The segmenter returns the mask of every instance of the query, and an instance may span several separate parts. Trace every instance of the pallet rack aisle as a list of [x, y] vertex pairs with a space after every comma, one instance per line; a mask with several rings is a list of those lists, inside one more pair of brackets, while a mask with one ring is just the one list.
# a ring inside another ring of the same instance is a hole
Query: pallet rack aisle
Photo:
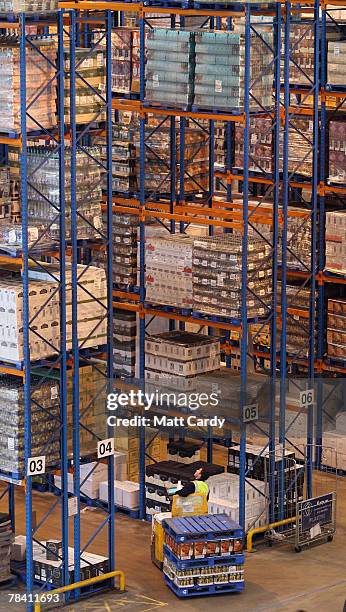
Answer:
[[[111, 201], [106, 202], [105, 222], [102, 230], [100, 200], [90, 220], [90, 201], [86, 200], [80, 173], [87, 172], [84, 182], [91, 193], [98, 193], [102, 170], [110, 187], [112, 158], [110, 130], [105, 134], [98, 115], [103, 113], [111, 125], [110, 69], [105, 76], [105, 93], [99, 94], [80, 73], [83, 59], [76, 58], [76, 46], [80, 39], [81, 21], [60, 11], [47, 13], [43, 4], [43, 14], [23, 13], [2, 17], [1, 32], [17, 34], [1, 41], [1, 53], [7, 53], [7, 63], [12, 56], [17, 81], [14, 81], [14, 124], [9, 124], [3, 108], [0, 140], [4, 159], [15, 172], [17, 159], [19, 169], [20, 221], [5, 228], [2, 223], [0, 264], [3, 272], [2, 289], [13, 295], [14, 331], [18, 325], [17, 343], [1, 349], [1, 389], [4, 436], [1, 443], [1, 478], [7, 485], [2, 491], [2, 504], [7, 499], [13, 530], [22, 528], [15, 522], [15, 490], [18, 485], [25, 485], [26, 535], [26, 559], [13, 563], [12, 569], [26, 584], [27, 594], [21, 599], [31, 611], [38, 596], [37, 591], [70, 584], [80, 579], [114, 570], [114, 458], [101, 459], [97, 443], [108, 436], [105, 426], [105, 397], [112, 374], [112, 286], [106, 284], [106, 273], [81, 263], [81, 253], [90, 250], [91, 238], [104, 245], [109, 279], [112, 269]], [[109, 501], [94, 533], [85, 535], [86, 520], [81, 512], [81, 500], [90, 502], [88, 483], [100, 468], [108, 480]], [[76, 117], [78, 82], [82, 82], [93, 96], [98, 95], [98, 112], [87, 118]], [[104, 165], [86, 140], [91, 127], [104, 133], [107, 153]], [[56, 499], [47, 493], [48, 510], [40, 517], [32, 482], [39, 473], [41, 480], [40, 488], [56, 494]], [[50, 561], [46, 559], [49, 543], [41, 538], [53, 518], [55, 522], [55, 537], [62, 542]], [[103, 528], [108, 530], [108, 548], [103, 558], [90, 555], [88, 550]], [[113, 581], [109, 579], [102, 584], [84, 587], [63, 596], [67, 602], [109, 586]], [[110, 12], [99, 29], [106, 42], [106, 55], [110, 56]], [[97, 51], [97, 42], [84, 52], [87, 59]], [[81, 410], [81, 394], [88, 385], [88, 399]], [[34, 75], [37, 64], [41, 71], [40, 76]], [[73, 539], [68, 532], [73, 520]], [[16, 405], [10, 399], [9, 392], [16, 398]]]

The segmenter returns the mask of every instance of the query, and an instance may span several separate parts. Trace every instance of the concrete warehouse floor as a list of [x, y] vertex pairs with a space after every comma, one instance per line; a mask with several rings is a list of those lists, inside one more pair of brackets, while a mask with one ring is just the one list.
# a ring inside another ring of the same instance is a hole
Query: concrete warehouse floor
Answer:
[[[338, 501], [338, 518], [337, 533], [333, 541], [304, 551], [297, 555], [289, 545], [278, 545], [272, 548], [261, 546], [256, 552], [247, 555], [245, 568], [246, 586], [244, 593], [232, 595], [179, 600], [165, 585], [160, 571], [151, 563], [150, 556], [151, 524], [131, 519], [120, 513], [116, 514], [116, 548], [117, 568], [125, 570], [127, 590], [124, 594], [108, 592], [100, 596], [82, 601], [75, 605], [64, 608], [72, 612], [110, 612], [118, 609], [122, 612], [146, 612], [162, 608], [184, 612], [208, 611], [213, 607], [234, 612], [255, 612], [277, 610], [284, 612], [341, 612], [346, 598], [346, 478], [340, 478], [337, 483]], [[84, 515], [82, 535], [83, 543], [101, 522], [103, 514], [98, 511], [87, 510]], [[57, 537], [60, 520], [58, 505], [45, 525], [39, 532], [39, 538]], [[24, 493], [22, 488], [18, 488], [16, 496], [17, 533], [25, 533], [25, 516]], [[50, 495], [35, 492], [35, 506], [39, 521], [56, 498]], [[106, 555], [106, 532], [103, 532], [89, 549], [93, 552]], [[24, 610], [24, 606], [8, 605], [8, 593], [1, 591], [0, 596], [0, 610]], [[335, 477], [328, 485], [323, 475], [323, 483], [331, 489], [335, 483]], [[70, 529], [72, 538], [72, 519], [70, 519]]]

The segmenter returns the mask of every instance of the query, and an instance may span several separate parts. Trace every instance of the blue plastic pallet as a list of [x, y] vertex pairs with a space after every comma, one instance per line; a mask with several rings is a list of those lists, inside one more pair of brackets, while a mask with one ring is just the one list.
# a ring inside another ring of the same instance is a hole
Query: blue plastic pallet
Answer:
[[186, 587], [181, 588], [176, 585], [172, 580], [171, 581], [165, 573], [164, 578], [166, 583], [169, 587], [178, 597], [183, 598], [197, 596], [215, 595], [225, 593], [229, 593], [233, 592], [236, 593], [244, 591], [244, 582], [237, 582], [225, 584], [217, 584]]
[[196, 541], [206, 539], [212, 540], [230, 537], [243, 538], [244, 533], [239, 524], [232, 520], [225, 514], [185, 517], [163, 520], [163, 529], [177, 542]]
[[226, 556], [218, 556], [199, 559], [190, 559], [180, 560], [164, 543], [164, 553], [167, 558], [174, 563], [179, 570], [191, 569], [191, 567], [203, 567], [228, 564], [237, 565], [243, 565], [245, 561], [245, 555], [242, 553], [237, 553], [230, 555]]

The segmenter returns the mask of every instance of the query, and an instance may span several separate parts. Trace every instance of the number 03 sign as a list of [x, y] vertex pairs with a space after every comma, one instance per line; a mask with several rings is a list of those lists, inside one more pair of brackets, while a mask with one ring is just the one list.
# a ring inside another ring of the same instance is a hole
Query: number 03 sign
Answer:
[[45, 472], [45, 456], [37, 456], [39, 457], [34, 457], [28, 458], [27, 466], [27, 470], [26, 472], [27, 476], [32, 476], [42, 474], [46, 473]]

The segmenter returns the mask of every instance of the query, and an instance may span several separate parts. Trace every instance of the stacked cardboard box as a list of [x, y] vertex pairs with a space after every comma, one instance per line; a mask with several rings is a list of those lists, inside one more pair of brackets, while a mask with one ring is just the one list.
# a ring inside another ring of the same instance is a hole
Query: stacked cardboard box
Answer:
[[[59, 385], [55, 382], [45, 382], [35, 377], [31, 377], [31, 457], [46, 455], [46, 466], [51, 466], [57, 463], [60, 457]], [[0, 379], [0, 419], [1, 423], [0, 444], [0, 469], [9, 472], [19, 473], [25, 471], [24, 458], [24, 388], [21, 379], [12, 376], [2, 375]]]
[[194, 34], [190, 31], [153, 28], [148, 33], [147, 43], [146, 70], [146, 102], [160, 102], [164, 104], [175, 104], [186, 106], [192, 103], [193, 93], [194, 47]]
[[[106, 302], [107, 298], [107, 287], [105, 270], [95, 267], [78, 265], [77, 270], [78, 279], [77, 300], [77, 314], [78, 336], [79, 344], [83, 349], [102, 345], [106, 344], [107, 332]], [[66, 342], [68, 351], [72, 348], [72, 271], [71, 266], [67, 264], [66, 269]], [[52, 273], [59, 279], [59, 267], [54, 264], [45, 264], [45, 269], [44, 271], [39, 267], [30, 270], [30, 285], [33, 280], [42, 280], [50, 283]], [[59, 335], [59, 318], [57, 318], [57, 332]]]
[[[137, 510], [139, 506], [139, 483], [126, 480], [123, 481], [115, 480], [114, 485], [114, 501], [116, 506], [122, 508], [133, 510]], [[105, 502], [108, 502], [109, 495], [108, 494], [108, 482], [105, 481], [100, 483], [99, 492], [100, 490], [100, 499]]]
[[[60, 587], [64, 585], [64, 579], [62, 561], [61, 557], [55, 558], [51, 555], [47, 546], [47, 542], [43, 541], [42, 546], [38, 543], [34, 548], [33, 554], [34, 568], [34, 579], [45, 584], [48, 583], [56, 587]], [[108, 558], [87, 552], [83, 552], [80, 561], [80, 579], [83, 581], [106, 573], [110, 571]], [[74, 548], [68, 547], [68, 563], [69, 583], [75, 582], [74, 575]]]
[[[313, 152], [313, 122], [311, 119], [299, 118], [295, 117], [290, 123], [288, 134], [288, 143], [289, 147], [288, 154], [288, 170], [289, 174], [296, 174], [310, 177], [312, 174]], [[283, 171], [283, 133], [280, 140], [280, 170]]]
[[[232, 473], [224, 473], [226, 474], [215, 475], [208, 479], [208, 482], [210, 494], [208, 502], [208, 512], [211, 514], [225, 514], [231, 517], [235, 521], [239, 522], [239, 475]], [[255, 527], [259, 527], [267, 524], [267, 509], [266, 482], [247, 478], [245, 485], [245, 530]]]
[[[171, 165], [171, 140], [170, 129], [164, 125], [155, 129], [154, 119], [151, 119], [146, 130], [146, 167], [145, 186], [146, 190], [161, 194], [169, 194], [171, 189], [171, 177], [169, 169]], [[209, 161], [208, 136], [204, 131], [195, 127], [184, 128], [184, 188], [185, 194], [200, 193], [201, 189], [207, 189], [209, 178]], [[178, 131], [175, 146], [176, 168], [176, 189], [179, 190], [180, 178], [182, 167], [180, 156], [180, 131]], [[139, 184], [139, 159], [140, 155], [139, 142], [137, 142], [137, 184]]]
[[[76, 48], [76, 124], [88, 124], [93, 121], [97, 122], [101, 122], [105, 120], [105, 103], [100, 96], [104, 95], [106, 79], [105, 60], [105, 53], [103, 49], [98, 46], [93, 49], [85, 48]], [[70, 124], [70, 78], [65, 78], [64, 120], [66, 124]], [[69, 49], [65, 49], [65, 69], [68, 75], [71, 69], [70, 53]]]
[[346, 358], [346, 300], [338, 299], [328, 299], [327, 326], [327, 338], [328, 348], [327, 353], [329, 357], [345, 360]]
[[119, 309], [113, 310], [113, 365], [115, 376], [134, 378], [136, 365], [136, 332], [137, 328], [136, 317], [136, 313]]
[[[31, 178], [28, 184], [28, 220], [32, 223], [51, 223], [47, 233], [53, 239], [59, 240], [59, 222], [57, 216], [57, 210], [59, 206], [59, 151], [45, 146], [37, 146], [28, 148], [28, 172]], [[77, 231], [77, 239], [99, 238], [102, 227], [101, 196], [101, 179], [100, 166], [96, 160], [101, 156], [98, 147], [86, 147], [85, 151], [77, 151], [76, 158], [76, 199], [77, 215], [76, 219]], [[66, 234], [70, 239], [71, 229], [71, 150], [66, 146], [65, 151], [65, 212]]]
[[192, 251], [193, 239], [182, 235], [172, 235], [166, 238], [156, 237], [147, 239], [145, 247], [146, 267], [146, 300], [149, 302], [170, 305], [185, 308], [192, 308]]
[[[56, 46], [52, 39], [42, 39], [34, 42], [38, 51], [28, 45], [26, 51], [26, 103], [30, 110], [27, 116], [27, 130], [38, 130], [42, 128], [49, 129], [56, 125], [56, 85], [54, 81], [56, 57]], [[2, 110], [0, 118], [0, 131], [19, 131], [21, 114], [20, 105], [20, 53], [18, 37], [5, 37], [0, 37], [0, 77], [3, 87], [0, 96], [0, 105]]]
[[[270, 173], [273, 171], [273, 128], [272, 121], [267, 118], [250, 117], [249, 148], [249, 170], [254, 171], [262, 171]], [[244, 128], [235, 123], [235, 146], [234, 167], [244, 168]]]
[[330, 121], [329, 126], [329, 181], [344, 184], [346, 183], [346, 120], [342, 121]]
[[137, 283], [137, 234], [138, 218], [134, 215], [127, 215], [120, 213], [115, 213], [113, 216], [113, 240], [114, 244], [113, 251], [113, 279], [114, 283], [120, 285], [135, 286]]
[[0, 224], [4, 223], [11, 215], [11, 204], [10, 181], [10, 167], [5, 165], [0, 167]]
[[[116, 426], [115, 431], [115, 445], [117, 450], [125, 453], [127, 470], [127, 479], [132, 482], [139, 482], [139, 429], [135, 427]], [[162, 436], [149, 427], [145, 427], [146, 443], [146, 466], [157, 462], [161, 460], [161, 456]]]
[[[306, 23], [301, 24], [293, 23], [290, 27], [290, 83], [295, 84], [311, 85], [314, 80], [314, 30], [313, 25]], [[284, 30], [282, 36], [281, 69], [281, 79], [283, 82], [284, 58]]]
[[326, 243], [326, 262], [325, 266], [327, 270], [337, 273], [346, 273], [346, 211], [326, 212], [326, 233], [325, 237]]
[[[310, 290], [306, 288], [287, 284], [286, 287], [286, 294], [287, 308], [303, 311], [299, 313], [292, 314], [292, 312], [287, 315], [286, 326], [286, 349], [288, 353], [292, 354], [297, 358], [304, 358], [308, 356], [309, 352], [309, 318]], [[278, 294], [279, 304], [281, 301], [281, 284], [279, 281], [278, 286]], [[281, 335], [278, 329], [277, 346], [279, 349]], [[315, 329], [315, 338], [317, 341], [317, 329]]]
[[[287, 246], [287, 267], [291, 269], [297, 269], [305, 271], [309, 270], [311, 267], [311, 247], [312, 235], [311, 212], [305, 209], [293, 206], [289, 206], [288, 217]], [[279, 246], [279, 258], [281, 258], [281, 251]]]
[[11, 549], [14, 538], [11, 522], [11, 516], [8, 514], [0, 512], [0, 584], [12, 578], [10, 563], [11, 557]]
[[[216, 108], [220, 110], [238, 110], [244, 108], [245, 44], [245, 38], [244, 31], [239, 33], [201, 31], [196, 33], [195, 38], [196, 62], [195, 71], [194, 104], [201, 108]], [[251, 33], [250, 78], [252, 85], [249, 102], [251, 110], [260, 110], [260, 105], [265, 108], [271, 108], [272, 102], [273, 69], [271, 64], [272, 55], [268, 48], [258, 35]], [[261, 35], [266, 43], [270, 45], [272, 41], [272, 35], [264, 31]]]
[[201, 334], [178, 331], [172, 331], [146, 337], [145, 343], [146, 365], [146, 377], [151, 373], [157, 373], [164, 376], [170, 375], [174, 377], [185, 377], [190, 378], [219, 368], [220, 364], [220, 343], [219, 339]]
[[[107, 417], [106, 410], [107, 379], [98, 369], [91, 366], [84, 365], [79, 367], [79, 404], [80, 436], [81, 454], [83, 455], [96, 448], [96, 435], [101, 439], [107, 438], [107, 425], [106, 421]], [[73, 445], [73, 389], [74, 385], [73, 376], [73, 369], [67, 370], [67, 412], [68, 434], [68, 447], [71, 452]]]
[[[92, 462], [91, 463], [80, 464], [80, 481], [81, 485], [80, 490], [81, 495], [91, 499], [95, 499], [99, 497], [99, 484], [107, 478], [107, 465], [102, 463]], [[74, 493], [74, 475], [70, 471], [68, 474], [68, 492]], [[54, 475], [54, 483], [57, 488], [61, 489], [61, 475]]]
[[56, 0], [1, 0], [0, 5], [0, 13], [18, 13], [23, 12], [27, 13], [48, 12], [53, 12], [58, 10], [58, 4]]
[[332, 85], [345, 85], [346, 79], [346, 71], [345, 67], [346, 63], [346, 41], [336, 41], [334, 42], [329, 42], [328, 47], [327, 63], [328, 69], [328, 74], [327, 78], [329, 83]]
[[[204, 313], [237, 318], [241, 316], [242, 264], [242, 238], [239, 232], [222, 237], [195, 239], [193, 247], [193, 310]], [[270, 306], [271, 294], [271, 262], [269, 256], [270, 248], [265, 241], [257, 237], [249, 236], [247, 259], [248, 278], [247, 285], [247, 314], [249, 318], [260, 317], [266, 314]]]

